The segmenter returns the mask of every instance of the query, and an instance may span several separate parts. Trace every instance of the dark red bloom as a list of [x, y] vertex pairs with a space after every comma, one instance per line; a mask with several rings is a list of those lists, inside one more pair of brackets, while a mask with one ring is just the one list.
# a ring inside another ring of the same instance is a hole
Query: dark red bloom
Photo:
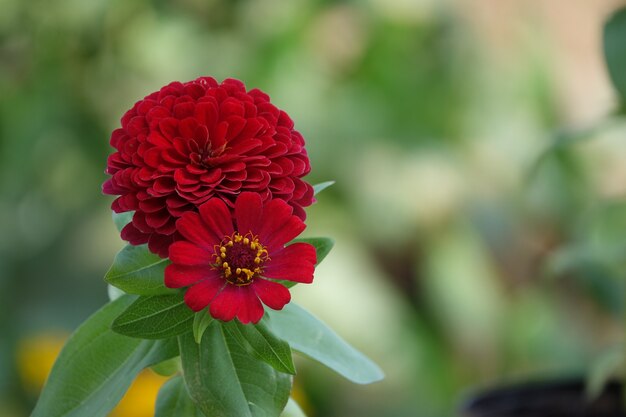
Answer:
[[232, 211], [236, 196], [243, 191], [257, 192], [264, 201], [274, 198], [284, 199], [292, 208], [296, 216], [305, 219], [304, 208], [313, 203], [313, 188], [301, 178], [310, 171], [309, 161], [304, 145], [304, 140], [287, 114], [270, 103], [269, 96], [256, 89], [246, 91], [244, 84], [238, 80], [228, 79], [219, 84], [213, 78], [203, 77], [187, 83], [174, 82], [138, 102], [121, 119], [122, 126], [112, 133], [110, 143], [117, 151], [110, 155], [106, 172], [112, 176], [103, 185], [103, 193], [120, 196], [111, 205], [115, 212], [135, 211], [132, 222], [123, 229], [121, 237], [133, 244], [148, 243], [150, 250], [167, 258], [169, 245], [180, 237], [175, 225], [176, 220], [189, 211], [196, 211], [200, 205], [214, 197], [221, 198]]
[[169, 253], [172, 264], [165, 269], [165, 285], [171, 288], [189, 287], [185, 295], [186, 304], [196, 312], [208, 307], [212, 317], [225, 321], [231, 320], [236, 316], [241, 323], [258, 322], [265, 313], [261, 302], [273, 309], [279, 310], [291, 300], [288, 288], [273, 280], [288, 280], [301, 283], [312, 283], [316, 257], [315, 247], [306, 243], [286, 244], [300, 234], [305, 228], [303, 221], [293, 213], [292, 207], [282, 200], [276, 199], [264, 203], [258, 193], [244, 192], [236, 200], [234, 210], [234, 222], [228, 206], [220, 199], [214, 198], [199, 207], [199, 212], [185, 212], [177, 222], [177, 228], [184, 239], [171, 244]]

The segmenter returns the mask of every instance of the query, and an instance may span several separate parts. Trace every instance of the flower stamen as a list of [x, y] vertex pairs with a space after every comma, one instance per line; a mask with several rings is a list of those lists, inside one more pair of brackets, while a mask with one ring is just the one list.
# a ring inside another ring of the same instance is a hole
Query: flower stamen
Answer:
[[262, 273], [262, 266], [269, 258], [268, 252], [263, 245], [259, 242], [258, 237], [249, 232], [245, 236], [236, 231], [230, 236], [226, 236], [219, 245], [215, 245], [215, 263], [213, 267], [221, 271], [224, 278], [230, 283], [239, 286], [249, 285], [256, 278]]

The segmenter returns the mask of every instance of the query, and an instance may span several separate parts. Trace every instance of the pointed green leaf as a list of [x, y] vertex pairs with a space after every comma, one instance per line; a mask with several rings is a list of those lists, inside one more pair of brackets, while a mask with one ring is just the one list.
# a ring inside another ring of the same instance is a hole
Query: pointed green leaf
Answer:
[[199, 344], [206, 329], [213, 321], [214, 319], [210, 314], [208, 309], [205, 309], [196, 313], [194, 317], [193, 328], [194, 340]]
[[605, 59], [610, 77], [619, 94], [622, 107], [626, 102], [626, 8], [622, 8], [614, 13], [605, 25], [603, 37]]
[[115, 256], [113, 264], [105, 276], [105, 281], [129, 294], [148, 295], [170, 294], [175, 291], [164, 286], [164, 269], [171, 262], [167, 259], [163, 259], [149, 251], [146, 245], [127, 245]]
[[280, 417], [306, 417], [305, 413], [302, 410], [296, 402], [290, 397], [287, 404]]
[[139, 298], [114, 320], [112, 328], [115, 332], [129, 336], [147, 339], [161, 339], [176, 336], [192, 330], [192, 324], [194, 317], [194, 312], [185, 304], [183, 292], [170, 295], [164, 295], [144, 297]]
[[382, 370], [373, 362], [342, 339], [321, 321], [293, 302], [288, 304], [280, 312], [268, 309], [267, 313], [269, 317], [268, 324], [273, 333], [290, 344], [291, 348], [325, 365], [351, 381], [361, 384], [367, 384], [381, 380], [384, 376]]
[[127, 224], [131, 222], [134, 214], [134, 211], [127, 212], [117, 213], [113, 211], [112, 213], [112, 217], [115, 225], [118, 231], [121, 232], [121, 231]]
[[154, 417], [205, 417], [196, 406], [190, 397], [185, 386], [182, 376], [176, 376], [165, 383], [160, 390], [157, 398]]
[[590, 371], [588, 372], [586, 384], [586, 396], [591, 401], [595, 400], [602, 392], [611, 378], [617, 376], [622, 368], [625, 359], [624, 344], [619, 344], [604, 351], [592, 364]]
[[191, 333], [179, 337], [179, 342], [185, 382], [191, 397], [203, 413], [207, 416], [269, 417], [278, 417], [286, 405], [291, 387], [291, 376], [277, 371], [265, 363], [254, 358], [247, 352], [224, 330], [221, 322], [215, 319], [205, 331], [200, 344], [196, 343]]
[[316, 195], [325, 189], [335, 184], [335, 181], [328, 181], [313, 185], [314, 193], [314, 195]]
[[134, 339], [110, 331], [112, 320], [133, 302], [134, 297], [126, 295], [106, 305], [82, 324], [69, 339], [57, 359], [31, 417], [106, 417], [122, 397], [138, 373], [144, 368], [178, 355], [178, 347], [174, 339], [159, 341]]
[[154, 365], [150, 369], [157, 374], [161, 376], [167, 377], [171, 376], [175, 374], [181, 370], [181, 363], [180, 358], [181, 357], [177, 356], [172, 358]]
[[109, 300], [109, 301], [113, 301], [119, 298], [124, 295], [125, 295], [125, 292], [109, 284], [107, 284], [107, 293]]
[[242, 346], [256, 357], [271, 365], [275, 370], [295, 375], [295, 368], [289, 344], [278, 338], [261, 322], [255, 325], [251, 324], [246, 325], [234, 320], [223, 325], [227, 332], [239, 342]]

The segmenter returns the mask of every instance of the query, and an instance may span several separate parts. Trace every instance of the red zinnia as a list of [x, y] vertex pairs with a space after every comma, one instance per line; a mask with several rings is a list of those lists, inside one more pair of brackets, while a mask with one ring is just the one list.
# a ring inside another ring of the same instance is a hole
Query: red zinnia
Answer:
[[121, 118], [122, 127], [112, 133], [110, 143], [118, 151], [110, 155], [106, 172], [113, 176], [103, 184], [103, 193], [120, 196], [111, 205], [115, 212], [135, 211], [132, 221], [122, 230], [122, 238], [133, 244], [148, 243], [150, 250], [167, 258], [169, 245], [180, 237], [175, 226], [175, 221], [188, 211], [196, 211], [201, 204], [214, 197], [222, 199], [232, 210], [236, 196], [242, 191], [252, 191], [258, 193], [264, 201], [273, 198], [283, 199], [293, 208], [294, 214], [303, 219], [305, 215], [303, 208], [313, 203], [313, 188], [300, 178], [311, 171], [302, 135], [294, 129], [294, 124], [287, 114], [270, 103], [269, 96], [256, 89], [246, 91], [244, 84], [238, 80], [228, 79], [219, 84], [213, 78], [203, 77], [187, 83], [174, 82], [138, 102]]
[[170, 246], [169, 255], [172, 262], [165, 270], [165, 283], [168, 287], [177, 288], [190, 286], [185, 295], [186, 304], [196, 312], [209, 306], [210, 314], [217, 319], [228, 321], [236, 317], [243, 323], [257, 323], [265, 313], [261, 302], [273, 309], [279, 310], [291, 300], [288, 288], [273, 280], [288, 280], [301, 283], [312, 283], [316, 259], [315, 247], [306, 243], [296, 243], [284, 246], [304, 230], [305, 225], [299, 217], [293, 214], [293, 208], [281, 199], [275, 199], [265, 203], [257, 193], [245, 192], [235, 200], [234, 223], [229, 208], [221, 199], [213, 198], [199, 207], [199, 213], [185, 212], [177, 222], [177, 227], [184, 240], [177, 241]]

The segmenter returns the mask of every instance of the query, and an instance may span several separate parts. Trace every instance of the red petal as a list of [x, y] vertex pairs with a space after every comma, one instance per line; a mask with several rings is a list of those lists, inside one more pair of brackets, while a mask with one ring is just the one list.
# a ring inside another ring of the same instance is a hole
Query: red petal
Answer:
[[138, 245], [143, 244], [148, 242], [150, 234], [143, 233], [137, 229], [133, 223], [131, 222], [124, 227], [121, 232], [121, 238], [127, 241], [133, 245]]
[[213, 198], [200, 206], [199, 209], [200, 216], [206, 226], [207, 231], [211, 233], [214, 239], [219, 242], [226, 236], [230, 236], [234, 231], [230, 211], [224, 202], [218, 198]]
[[192, 139], [196, 130], [198, 126], [198, 121], [191, 117], [186, 117], [180, 121], [178, 129], [181, 137], [188, 139]]
[[[146, 212], [146, 222], [151, 228], [157, 229], [165, 225], [171, 217], [168, 211], [164, 209], [156, 212]], [[161, 207], [165, 206], [161, 201]]]
[[213, 263], [213, 253], [190, 242], [184, 241], [179, 241], [172, 244], [169, 249], [169, 256], [171, 261], [176, 264], [187, 265], [209, 265]]
[[178, 131], [178, 125], [179, 121], [177, 119], [169, 117], [169, 118], [162, 119], [159, 123], [159, 128], [163, 136], [172, 141], [177, 135]]
[[[299, 235], [306, 227], [302, 220], [297, 216], [293, 215], [279, 223], [280, 219], [276, 219], [273, 225], [273, 229], [265, 230], [263, 232], [264, 234], [259, 233], [259, 236], [266, 236], [260, 240], [268, 249], [271, 252], [276, 249], [281, 248], [287, 243]], [[282, 200], [271, 200], [274, 201], [284, 201]], [[262, 227], [266, 225], [268, 223], [264, 223]], [[268, 222], [271, 220], [266, 220], [264, 221]]]
[[174, 179], [178, 185], [194, 185], [198, 183], [198, 178], [183, 168], [178, 168], [174, 173]]
[[254, 289], [255, 292], [264, 304], [275, 310], [280, 310], [289, 302], [291, 298], [289, 290], [284, 286], [278, 283], [269, 281], [264, 279], [257, 279], [251, 285]]
[[268, 278], [281, 279], [303, 283], [311, 283], [313, 280], [313, 276], [316, 260], [316, 254], [315, 249], [312, 245], [305, 243], [295, 243], [276, 253], [271, 255], [271, 259], [266, 264], [263, 275]]
[[177, 230], [188, 240], [199, 246], [211, 251], [213, 250], [214, 246], [220, 243], [221, 239], [219, 240], [215, 239], [213, 234], [207, 231], [204, 223], [200, 219], [199, 215], [194, 212], [185, 212], [181, 218], [177, 220], [176, 225]]
[[199, 311], [203, 309], [213, 301], [221, 289], [226, 285], [228, 285], [225, 281], [218, 279], [208, 279], [200, 282], [187, 290], [184, 297], [186, 303], [193, 311]]
[[[272, 237], [291, 217], [293, 209], [288, 204], [281, 200], [276, 199], [271, 201], [264, 206], [263, 213], [260, 222], [260, 227], [258, 234], [262, 243], [263, 244], [270, 249], [271, 245], [269, 245], [268, 241], [273, 240]], [[289, 241], [285, 241], [281, 243], [284, 244]]]
[[114, 195], [118, 194], [119, 193], [116, 191], [115, 187], [112, 183], [112, 179], [107, 179], [104, 183], [102, 187], [103, 194]]
[[262, 200], [258, 193], [248, 192], [243, 192], [238, 197], [235, 203], [235, 217], [237, 224], [237, 229], [241, 234], [245, 234], [249, 232], [253, 232], [259, 230], [259, 223], [263, 208]]
[[242, 324], [247, 324], [251, 322], [256, 324], [263, 316], [264, 310], [261, 302], [257, 296], [251, 285], [243, 287], [239, 287], [239, 296], [241, 300], [236, 316]]
[[174, 264], [170, 264], [165, 268], [164, 279], [165, 285], [170, 288], [179, 288], [188, 286], [196, 283], [204, 279], [219, 280], [220, 276], [219, 272], [210, 266], [190, 266]]
[[148, 247], [150, 251], [158, 255], [162, 258], [167, 258], [170, 245], [174, 242], [174, 235], [165, 235], [157, 233], [151, 233], [148, 243]]
[[240, 296], [239, 287], [234, 286], [227, 283], [223, 290], [218, 294], [214, 298], [210, 305], [210, 314], [215, 318], [225, 321], [229, 321], [233, 319], [239, 309], [240, 305], [244, 300]]

